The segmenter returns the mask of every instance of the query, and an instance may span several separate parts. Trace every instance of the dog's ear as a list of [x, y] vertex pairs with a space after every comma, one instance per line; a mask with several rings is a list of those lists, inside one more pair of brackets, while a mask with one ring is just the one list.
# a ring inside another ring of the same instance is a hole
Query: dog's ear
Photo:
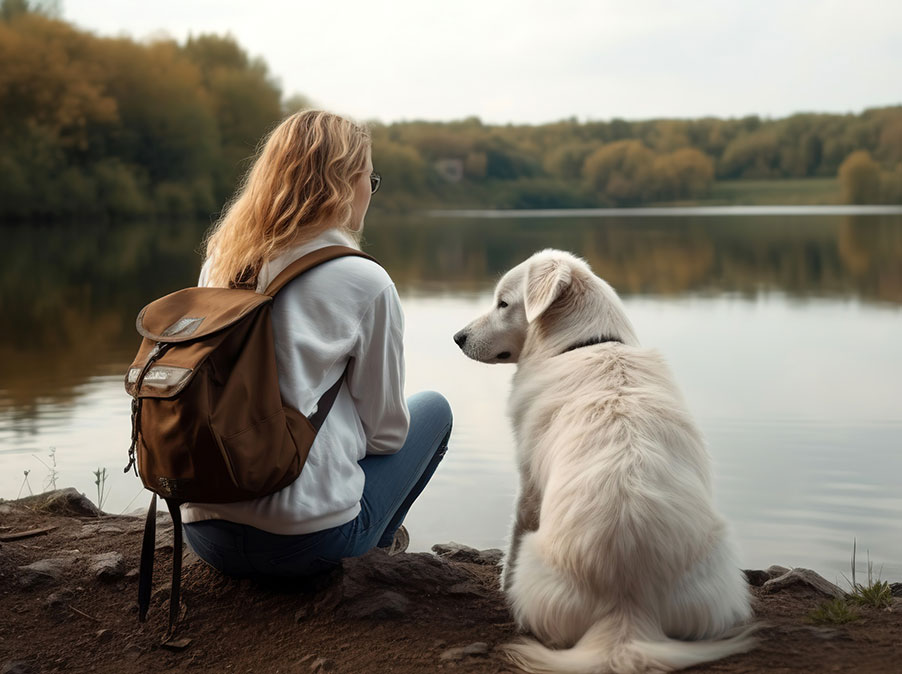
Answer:
[[525, 280], [525, 309], [527, 321], [531, 323], [545, 312], [549, 307], [571, 283], [571, 268], [567, 262], [559, 259], [547, 258], [541, 258], [529, 263]]

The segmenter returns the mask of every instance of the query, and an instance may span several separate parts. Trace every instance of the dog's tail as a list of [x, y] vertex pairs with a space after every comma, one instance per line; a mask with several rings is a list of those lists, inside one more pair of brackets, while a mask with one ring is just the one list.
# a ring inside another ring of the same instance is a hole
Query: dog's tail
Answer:
[[727, 638], [718, 640], [684, 641], [670, 639], [652, 640], [629, 638], [629, 629], [621, 619], [609, 616], [595, 623], [572, 648], [559, 650], [550, 649], [530, 638], [501, 647], [513, 663], [525, 671], [537, 674], [632, 674], [672, 671], [751, 650], [757, 641], [751, 635], [758, 627], [751, 626]]

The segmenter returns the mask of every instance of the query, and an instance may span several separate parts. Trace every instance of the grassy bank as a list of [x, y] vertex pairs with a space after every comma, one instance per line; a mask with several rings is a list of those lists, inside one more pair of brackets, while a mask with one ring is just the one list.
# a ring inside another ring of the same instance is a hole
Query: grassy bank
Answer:
[[805, 178], [803, 179], [746, 180], [717, 181], [713, 184], [709, 196], [696, 202], [699, 205], [827, 205], [840, 203], [840, 186], [837, 178]]

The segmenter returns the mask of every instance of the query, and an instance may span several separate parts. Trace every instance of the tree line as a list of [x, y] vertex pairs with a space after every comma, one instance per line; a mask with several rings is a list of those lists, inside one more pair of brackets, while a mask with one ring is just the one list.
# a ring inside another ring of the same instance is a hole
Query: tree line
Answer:
[[[251, 57], [231, 36], [199, 35], [181, 43], [167, 38], [148, 42], [95, 36], [20, 0], [3, 0], [0, 13], [0, 220], [214, 216], [235, 189], [261, 137], [286, 114], [308, 104], [303, 97], [286, 98], [263, 60]], [[452, 122], [371, 123], [376, 167], [384, 176], [383, 189], [373, 205], [391, 211], [427, 207], [487, 207], [518, 208], [619, 206], [703, 199], [718, 180], [779, 179], [838, 176], [846, 203], [902, 203], [902, 106], [866, 110], [860, 114], [800, 114], [774, 121], [753, 116], [737, 119], [562, 121], [541, 125], [488, 125], [475, 118]]]

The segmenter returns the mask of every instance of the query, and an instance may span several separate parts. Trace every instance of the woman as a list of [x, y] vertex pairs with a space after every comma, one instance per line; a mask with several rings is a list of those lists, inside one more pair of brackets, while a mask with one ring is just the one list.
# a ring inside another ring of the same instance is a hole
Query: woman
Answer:
[[[275, 297], [272, 315], [280, 389], [284, 403], [310, 415], [323, 393], [348, 372], [333, 405], [316, 438], [299, 478], [286, 488], [260, 499], [228, 504], [187, 503], [182, 509], [186, 538], [197, 554], [217, 569], [234, 576], [305, 576], [335, 567], [342, 558], [361, 555], [376, 546], [400, 551], [406, 547], [406, 532], [400, 524], [446, 451], [452, 420], [449, 404], [438, 393], [421, 393], [404, 400], [403, 316], [397, 292], [388, 274], [376, 263], [361, 257], [342, 257], [310, 270], [290, 282]], [[331, 245], [359, 246], [365, 214], [381, 177], [373, 172], [370, 137], [365, 127], [324, 111], [303, 111], [286, 118], [267, 138], [242, 187], [209, 237], [199, 285], [263, 288], [293, 261], [312, 250]]]

